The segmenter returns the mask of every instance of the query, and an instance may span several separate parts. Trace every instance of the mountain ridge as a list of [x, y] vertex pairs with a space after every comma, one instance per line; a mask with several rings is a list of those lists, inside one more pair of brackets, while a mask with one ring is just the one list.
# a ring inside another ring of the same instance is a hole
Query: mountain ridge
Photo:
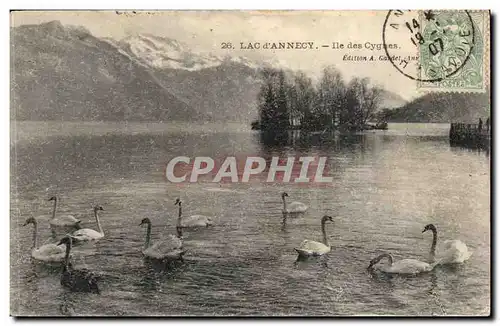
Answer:
[[471, 93], [441, 92], [429, 93], [417, 98], [403, 106], [393, 110], [385, 110], [380, 113], [380, 117], [389, 122], [403, 122], [448, 123], [454, 122], [469, 123], [477, 123], [480, 117], [484, 120], [490, 116], [491, 109], [490, 96], [490, 91], [483, 93]]
[[22, 120], [135, 120], [153, 121], [172, 120], [201, 119], [205, 118], [159, 84], [146, 68], [137, 65], [134, 61], [118, 52], [108, 43], [91, 35], [86, 29], [78, 27], [64, 27], [58, 20], [37, 25], [25, 25], [11, 28], [11, 118]]
[[[177, 40], [150, 34], [139, 34], [119, 39], [94, 37], [85, 27], [67, 25], [63, 26], [58, 20], [45, 23], [11, 27], [11, 118], [22, 120], [104, 120], [156, 121], [179, 120], [228, 121], [248, 123], [257, 117], [257, 100], [261, 83], [260, 68], [265, 67], [274, 67], [274, 62], [257, 62], [242, 56], [231, 57], [196, 53]], [[407, 103], [401, 96], [385, 90], [381, 107], [391, 108]]]

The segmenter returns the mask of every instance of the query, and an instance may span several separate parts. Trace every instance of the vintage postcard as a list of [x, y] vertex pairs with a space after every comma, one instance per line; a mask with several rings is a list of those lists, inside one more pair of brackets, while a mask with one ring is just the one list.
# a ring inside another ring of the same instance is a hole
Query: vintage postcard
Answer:
[[10, 29], [10, 148], [11, 152], [10, 235], [10, 310], [12, 316], [486, 316], [491, 314], [491, 189], [490, 12], [486, 10], [421, 10], [299, 11], [12, 11]]

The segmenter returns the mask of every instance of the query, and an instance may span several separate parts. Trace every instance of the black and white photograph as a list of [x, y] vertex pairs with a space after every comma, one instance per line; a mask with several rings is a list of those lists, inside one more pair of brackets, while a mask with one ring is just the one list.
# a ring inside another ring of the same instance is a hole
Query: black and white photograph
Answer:
[[10, 315], [16, 317], [372, 317], [491, 316], [491, 137], [492, 133], [490, 10], [410, 10], [14, 10], [10, 12], [10, 240]]

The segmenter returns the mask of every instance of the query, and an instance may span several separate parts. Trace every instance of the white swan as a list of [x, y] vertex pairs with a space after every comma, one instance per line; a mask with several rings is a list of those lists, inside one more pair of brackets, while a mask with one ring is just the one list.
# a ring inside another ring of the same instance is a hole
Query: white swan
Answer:
[[52, 218], [50, 221], [50, 225], [55, 227], [72, 226], [79, 227], [80, 220], [76, 219], [74, 216], [70, 215], [60, 215], [56, 217], [56, 214], [58, 199], [55, 195], [48, 200], [50, 201], [54, 201], [53, 209]]
[[437, 231], [436, 227], [432, 224], [427, 224], [422, 232], [423, 233], [431, 229], [433, 235], [433, 239], [430, 252], [430, 258], [429, 258], [432, 263], [436, 262], [440, 264], [455, 264], [462, 263], [470, 258], [472, 254], [468, 249], [466, 244], [459, 240], [447, 240], [443, 242], [443, 250], [438, 253], [437, 258], [436, 255], [437, 235]]
[[334, 222], [333, 221], [332, 217], [324, 215], [321, 220], [321, 226], [323, 237], [323, 243], [315, 241], [309, 240], [304, 240], [299, 247], [295, 249], [299, 255], [299, 257], [320, 256], [327, 253], [331, 251], [331, 246], [329, 245], [326, 233], [325, 224], [328, 221]]
[[32, 257], [37, 260], [49, 263], [53, 263], [62, 262], [65, 258], [65, 252], [64, 248], [55, 244], [46, 244], [38, 248], [38, 226], [37, 222], [35, 218], [31, 217], [26, 220], [23, 226], [30, 224], [34, 224], [33, 237], [33, 246], [31, 254]]
[[147, 257], [152, 258], [158, 260], [170, 261], [177, 260], [183, 260], [183, 255], [185, 254], [186, 250], [183, 249], [182, 236], [182, 232], [180, 228], [177, 228], [177, 236], [169, 235], [167, 239], [162, 241], [156, 242], [151, 245], [151, 234], [152, 224], [149, 218], [143, 218], [139, 226], [146, 224], [147, 226], [147, 231], [145, 244], [142, 253]]
[[207, 227], [213, 225], [213, 222], [211, 218], [203, 215], [192, 215], [188, 217], [182, 217], [182, 204], [181, 199], [177, 198], [174, 204], [179, 206], [178, 214], [177, 227], [185, 228], [189, 229], [190, 228]]
[[72, 237], [77, 241], [79, 242], [86, 241], [92, 241], [101, 239], [105, 236], [104, 231], [103, 231], [99, 220], [98, 211], [103, 211], [103, 207], [98, 205], [94, 207], [94, 213], [98, 229], [98, 231], [96, 231], [92, 229], [86, 228], [78, 230], [72, 233]]
[[[413, 259], [405, 259], [394, 262], [392, 255], [387, 253], [384, 253], [375, 258], [370, 261], [370, 265], [368, 266], [368, 270], [377, 270], [381, 271], [385, 273], [396, 274], [416, 274], [424, 272], [428, 272], [432, 270], [436, 264], [428, 264], [428, 263]], [[385, 265], [374, 267], [382, 258], [388, 258], [389, 262], [389, 265]]]
[[287, 192], [283, 192], [281, 196], [282, 197], [283, 205], [283, 213], [288, 214], [298, 214], [307, 212], [308, 206], [303, 203], [295, 201], [289, 204], [287, 204], [285, 197], [289, 196]]

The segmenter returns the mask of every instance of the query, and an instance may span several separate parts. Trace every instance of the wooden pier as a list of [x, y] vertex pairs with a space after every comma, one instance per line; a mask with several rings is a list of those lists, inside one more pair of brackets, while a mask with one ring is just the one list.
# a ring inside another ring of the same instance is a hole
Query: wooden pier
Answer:
[[483, 124], [481, 120], [480, 123], [476, 124], [458, 123], [451, 123], [450, 131], [449, 136], [451, 145], [475, 148], [490, 148], [491, 131], [491, 127], [488, 120], [488, 124]]

